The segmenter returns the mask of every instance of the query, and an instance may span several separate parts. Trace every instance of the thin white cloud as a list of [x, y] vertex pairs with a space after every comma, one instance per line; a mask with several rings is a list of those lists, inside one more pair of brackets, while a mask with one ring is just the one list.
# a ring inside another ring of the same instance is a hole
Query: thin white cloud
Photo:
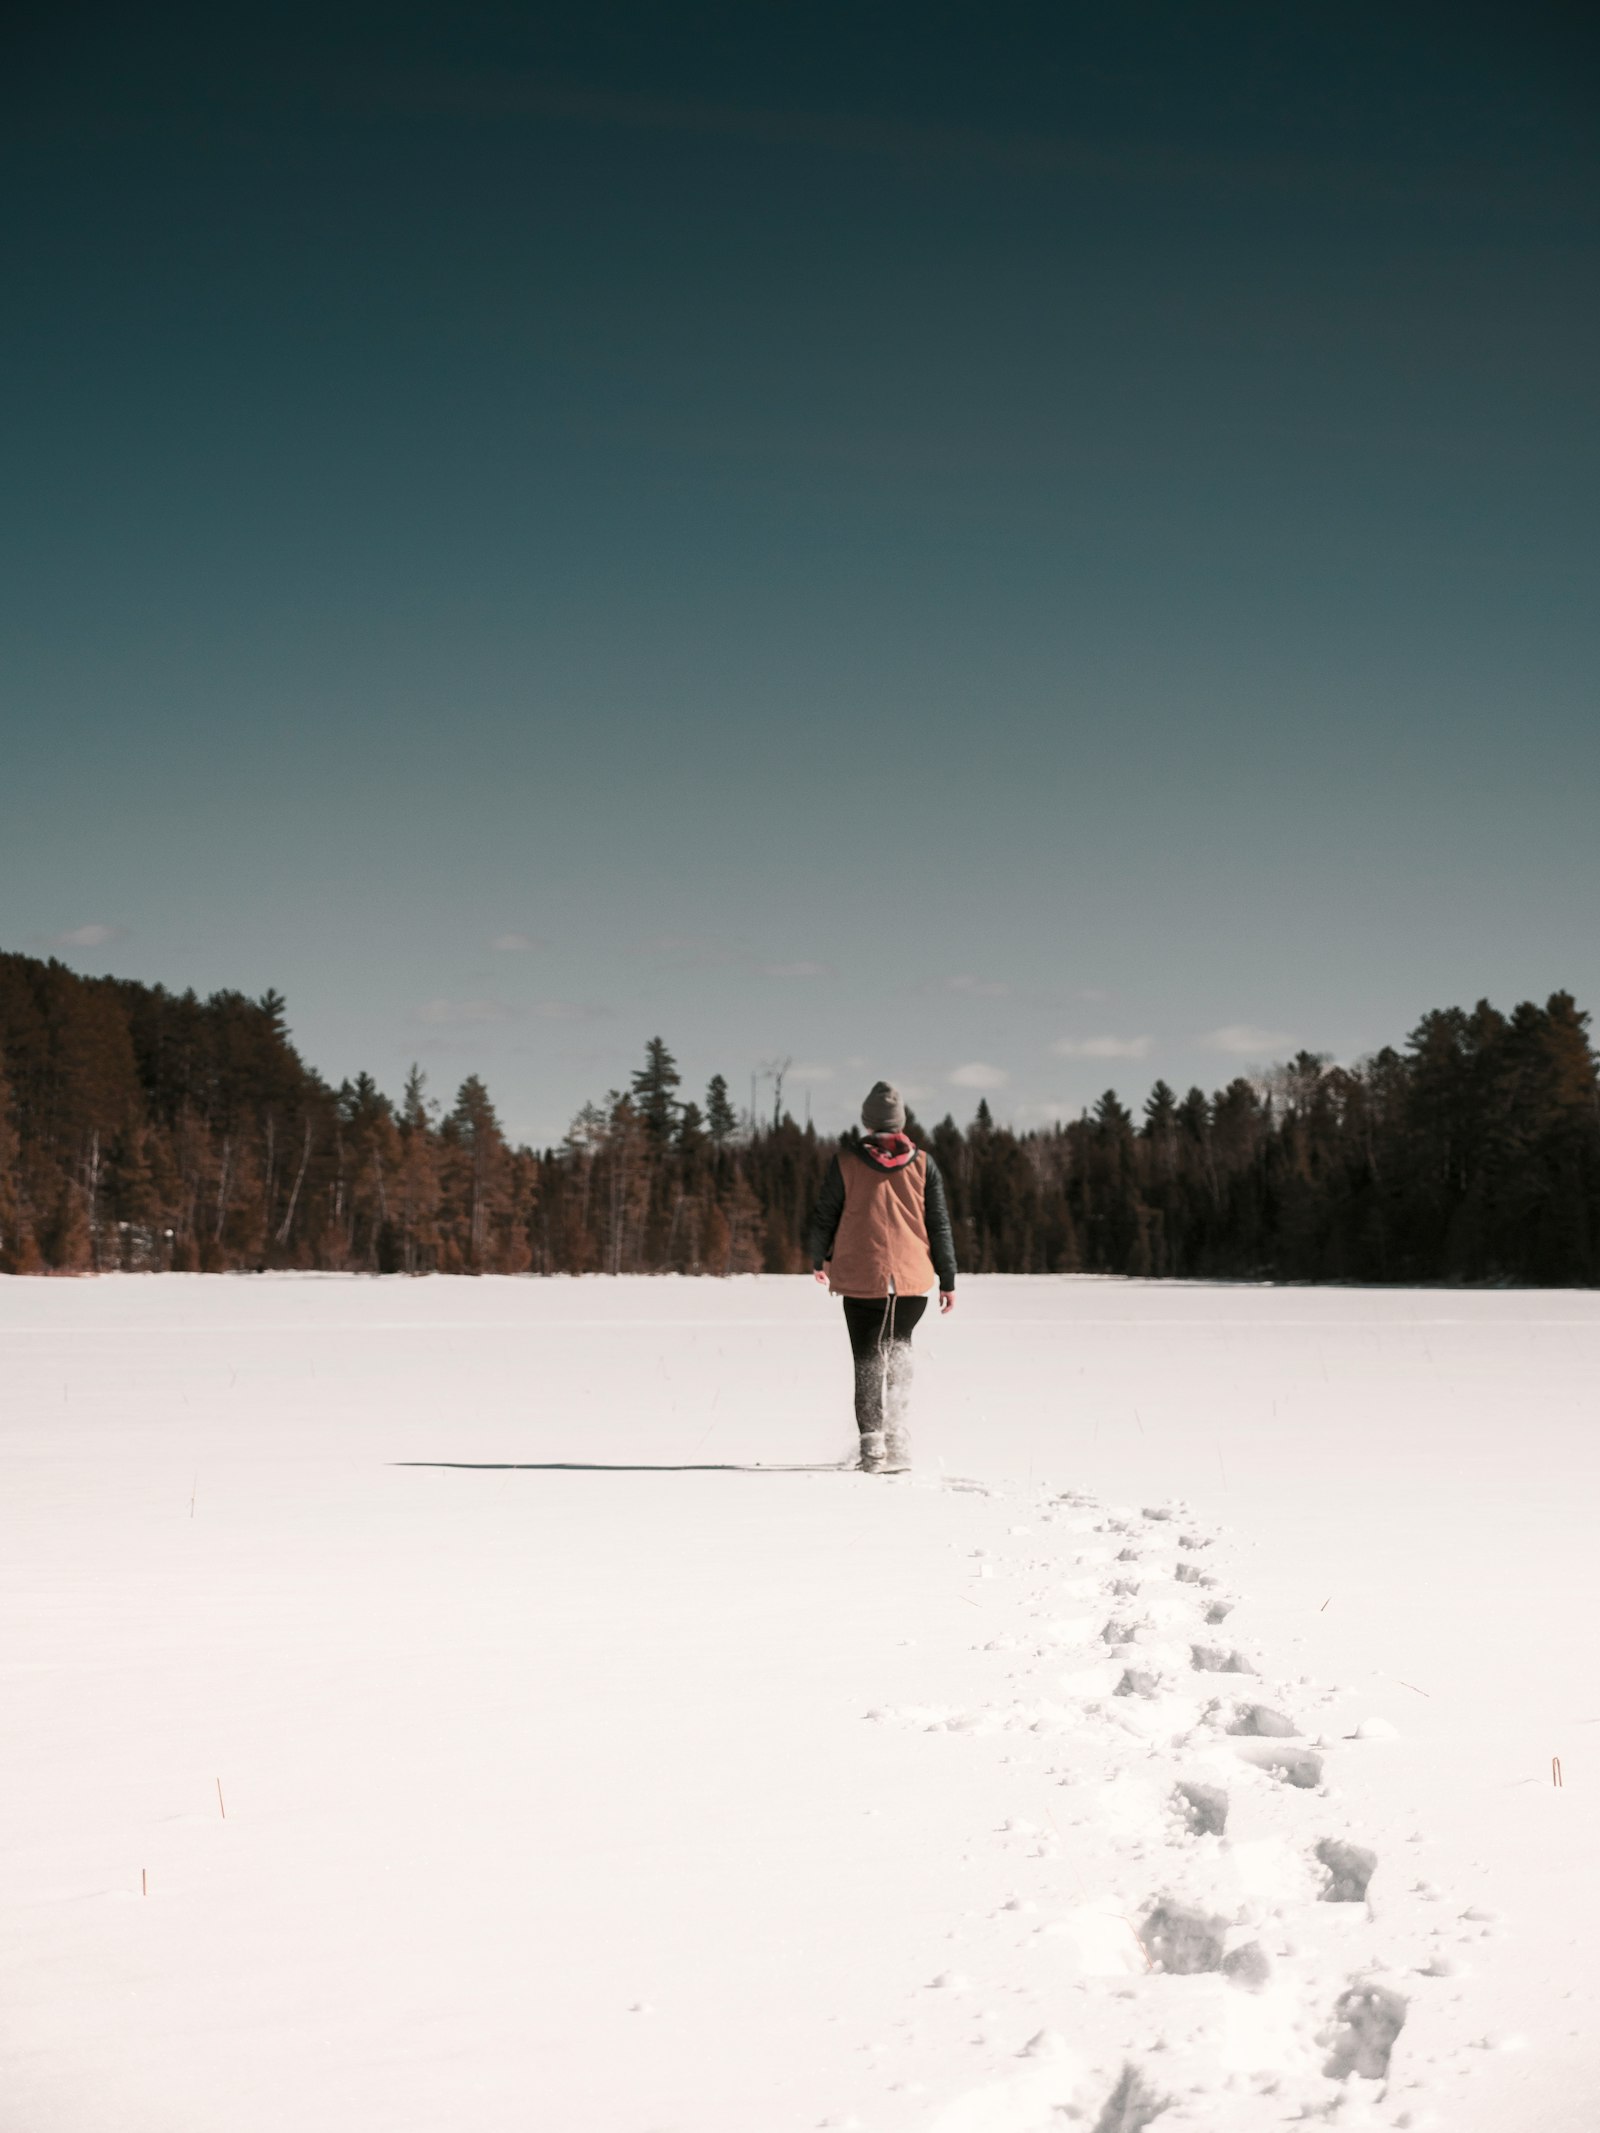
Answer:
[[1011, 986], [1002, 981], [984, 979], [972, 973], [962, 973], [946, 979], [946, 990], [979, 998], [998, 998], [1010, 996]]
[[1261, 1058], [1293, 1049], [1297, 1041], [1291, 1034], [1245, 1024], [1224, 1026], [1204, 1034], [1198, 1041], [1204, 1049], [1240, 1058]]
[[499, 934], [490, 944], [494, 952], [516, 954], [533, 952], [547, 945], [543, 940], [520, 932], [512, 931]]
[[513, 1011], [505, 1002], [489, 997], [458, 999], [436, 997], [423, 1003], [416, 1012], [423, 1023], [433, 1027], [479, 1027], [502, 1023], [511, 1018]]
[[127, 927], [99, 922], [92, 922], [48, 936], [48, 944], [55, 947], [84, 949], [104, 946], [127, 937]]
[[835, 1069], [826, 1063], [804, 1062], [789, 1066], [786, 1077], [789, 1082], [803, 1085], [809, 1083], [830, 1081], [835, 1078]]
[[802, 960], [792, 962], [772, 963], [764, 966], [764, 974], [773, 978], [810, 980], [824, 978], [833, 975], [832, 966], [821, 962]]
[[948, 1077], [949, 1083], [956, 1087], [983, 1091], [998, 1090], [1006, 1086], [1010, 1079], [1009, 1071], [984, 1062], [971, 1062], [955, 1068]]
[[640, 940], [632, 952], [653, 958], [663, 958], [679, 966], [698, 968], [723, 966], [741, 959], [726, 941], [713, 936], [663, 932]]
[[1152, 1041], [1149, 1036], [1125, 1037], [1105, 1034], [1081, 1038], [1061, 1038], [1052, 1043], [1050, 1049], [1057, 1057], [1089, 1059], [1143, 1059], [1148, 1055]]
[[568, 1024], [595, 1022], [608, 1018], [612, 1010], [600, 1005], [550, 997], [524, 1006], [490, 995], [464, 998], [438, 997], [425, 1001], [416, 1011], [418, 1020], [431, 1028], [456, 1031], [489, 1029], [519, 1021], [529, 1016], [544, 1021]]
[[543, 1019], [569, 1023], [602, 1020], [608, 1018], [612, 1011], [604, 1006], [558, 999], [546, 999], [535, 1004], [531, 1012]]

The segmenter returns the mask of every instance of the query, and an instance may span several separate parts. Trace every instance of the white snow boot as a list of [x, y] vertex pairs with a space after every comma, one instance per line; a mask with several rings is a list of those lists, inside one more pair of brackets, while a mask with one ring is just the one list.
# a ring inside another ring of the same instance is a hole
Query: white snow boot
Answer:
[[904, 1472], [910, 1470], [912, 1463], [911, 1445], [909, 1435], [905, 1430], [886, 1432], [884, 1470], [890, 1472]]
[[886, 1440], [882, 1431], [861, 1432], [857, 1471], [875, 1473], [884, 1471], [886, 1462]]

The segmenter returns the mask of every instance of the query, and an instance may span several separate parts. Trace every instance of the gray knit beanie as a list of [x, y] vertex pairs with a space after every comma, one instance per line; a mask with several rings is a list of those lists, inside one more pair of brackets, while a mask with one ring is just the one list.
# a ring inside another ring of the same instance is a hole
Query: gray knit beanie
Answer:
[[904, 1129], [906, 1115], [905, 1105], [898, 1090], [888, 1082], [880, 1081], [875, 1084], [863, 1103], [861, 1114], [862, 1122], [869, 1132], [898, 1132]]

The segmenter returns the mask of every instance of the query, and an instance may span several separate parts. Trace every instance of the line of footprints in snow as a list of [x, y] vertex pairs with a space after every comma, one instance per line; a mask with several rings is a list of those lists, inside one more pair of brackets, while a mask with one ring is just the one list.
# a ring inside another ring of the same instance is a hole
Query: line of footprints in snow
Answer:
[[[1111, 1612], [1097, 1631], [1097, 1615], [1062, 1618], [1038, 1607], [1039, 1628], [1026, 1639], [999, 1637], [981, 1648], [1065, 1659], [1076, 1645], [1075, 1668], [1061, 1678], [1066, 1702], [1021, 1704], [975, 1713], [920, 1707], [867, 1713], [940, 1731], [1021, 1730], [1109, 1742], [1141, 1740], [1148, 1751], [1175, 1749], [1207, 1765], [1206, 1777], [1172, 1774], [1168, 1827], [1177, 1843], [1225, 1836], [1230, 1806], [1226, 1784], [1214, 1782], [1220, 1758], [1247, 1763], [1290, 1790], [1325, 1797], [1323, 1754], [1289, 1715], [1247, 1694], [1258, 1670], [1224, 1632], [1233, 1604], [1204, 1565], [1212, 1540], [1189, 1528], [1183, 1504], [1119, 1514], [1077, 1491], [1040, 1497], [1041, 1517], [1095, 1539], [1080, 1551], [1079, 1568], [1098, 1571], [1063, 1588], [1078, 1603], [1110, 1601]], [[1272, 1964], [1258, 1937], [1239, 1941], [1242, 1913], [1233, 1917], [1168, 1891], [1148, 1899], [1144, 1915], [1126, 1920], [1149, 1971], [1184, 1976], [1215, 1972], [1243, 1991], [1262, 1992], [1272, 1979]], [[1406, 1998], [1392, 1987], [1359, 1973], [1348, 1981], [1316, 2037], [1323, 2075], [1343, 2085], [1351, 2075], [1382, 2083], [1407, 2014]], [[1325, 1904], [1365, 1904], [1378, 1857], [1358, 1842], [1307, 1833], [1305, 1852]], [[1135, 2065], [1127, 2063], [1095, 2123], [1094, 2133], [1137, 2133], [1170, 2106]], [[1392, 1738], [1395, 1730], [1383, 1720], [1367, 1720], [1351, 1738]], [[1424, 1974], [1449, 1975], [1451, 1963], [1438, 1954]], [[999, 1491], [947, 1478], [946, 1485], [988, 1495]], [[995, 1576], [997, 1568], [980, 1548], [978, 1576]], [[1171, 1568], [1145, 1555], [1172, 1548]], [[1225, 1679], [1239, 1684], [1236, 1694], [1217, 1694]], [[1030, 2050], [1049, 2048], [1048, 2033], [1034, 2040]], [[948, 1973], [935, 1986], [961, 1982]]]

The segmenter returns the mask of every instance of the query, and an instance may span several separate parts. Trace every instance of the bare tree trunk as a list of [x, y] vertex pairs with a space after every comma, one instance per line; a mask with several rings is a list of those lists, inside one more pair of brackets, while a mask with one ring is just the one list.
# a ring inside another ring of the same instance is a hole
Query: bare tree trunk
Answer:
[[100, 1228], [98, 1216], [98, 1198], [100, 1171], [99, 1133], [96, 1127], [91, 1133], [89, 1156], [86, 1168], [87, 1212], [92, 1262], [97, 1272], [101, 1269], [101, 1258], [99, 1246]]
[[231, 1136], [224, 1136], [221, 1166], [219, 1174], [216, 1218], [214, 1229], [214, 1239], [220, 1243], [223, 1231], [231, 1160]]
[[302, 1156], [284, 1219], [277, 1233], [277, 1241], [281, 1246], [287, 1243], [299, 1196], [308, 1165], [312, 1139], [312, 1126], [309, 1114], [306, 1118]]
[[774, 1101], [773, 1126], [775, 1133], [781, 1125], [783, 1087], [792, 1059], [787, 1056], [781, 1060], [773, 1062], [771, 1071], [774, 1084]]

